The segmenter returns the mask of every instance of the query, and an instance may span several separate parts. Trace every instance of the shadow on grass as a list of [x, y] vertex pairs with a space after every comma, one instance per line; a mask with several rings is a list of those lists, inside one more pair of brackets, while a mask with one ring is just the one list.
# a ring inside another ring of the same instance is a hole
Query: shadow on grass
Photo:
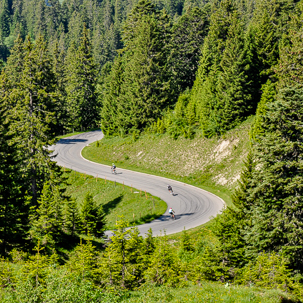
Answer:
[[131, 225], [138, 225], [151, 222], [152, 221], [160, 217], [158, 214], [150, 214], [146, 215], [134, 221], [130, 222]]
[[[74, 250], [80, 243], [84, 244], [88, 241], [84, 238], [87, 236], [76, 235], [76, 234], [72, 236], [73, 235], [65, 234], [66, 233], [62, 234], [60, 238], [60, 242], [56, 245], [56, 249], [59, 256], [59, 262], [65, 262], [62, 260], [66, 260], [68, 257], [68, 253]], [[90, 239], [92, 243], [92, 245], [96, 247], [99, 250], [104, 250], [104, 243], [101, 239], [101, 241]]]
[[116, 208], [119, 203], [120, 203], [123, 197], [122, 193], [121, 195], [108, 202], [107, 203], [102, 205], [103, 207], [104, 212], [107, 214], [108, 214], [110, 210]]

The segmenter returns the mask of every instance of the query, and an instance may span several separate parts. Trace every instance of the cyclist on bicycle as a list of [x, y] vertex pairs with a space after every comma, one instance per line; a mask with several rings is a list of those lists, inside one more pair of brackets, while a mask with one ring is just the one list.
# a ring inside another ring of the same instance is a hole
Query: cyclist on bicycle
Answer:
[[173, 209], [171, 207], [169, 210], [169, 214], [170, 214], [172, 219], [176, 219], [175, 218], [174, 212], [175, 213]]
[[116, 173], [116, 167], [114, 163], [113, 162], [111, 167], [112, 173]]
[[171, 186], [169, 185], [167, 185], [168, 190], [172, 195], [173, 193], [173, 191]]

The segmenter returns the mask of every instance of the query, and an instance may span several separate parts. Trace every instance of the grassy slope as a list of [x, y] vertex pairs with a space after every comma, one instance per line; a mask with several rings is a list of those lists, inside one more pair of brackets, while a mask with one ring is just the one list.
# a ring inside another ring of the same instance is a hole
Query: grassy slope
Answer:
[[163, 302], [170, 302], [174, 303], [181, 302], [190, 302], [194, 303], [198, 302], [213, 303], [217, 302], [236, 303], [242, 303], [246, 302], [255, 303], [263, 302], [261, 303], [298, 302], [296, 298], [289, 294], [284, 293], [278, 290], [266, 290], [252, 287], [252, 288], [237, 286], [227, 286], [217, 283], [202, 281], [200, 286], [193, 286], [181, 288], [157, 287], [150, 287], [152, 288], [145, 287], [140, 291], [132, 292], [130, 298], [122, 301], [124, 302], [133, 303], [146, 302], [150, 303]]
[[98, 206], [102, 204], [105, 211], [106, 212], [107, 228], [110, 229], [115, 227], [116, 218], [123, 214], [124, 218], [132, 224], [140, 224], [151, 221], [164, 213], [167, 207], [166, 203], [158, 198], [148, 195], [146, 200], [144, 192], [140, 197], [140, 193], [135, 193], [137, 190], [130, 188], [114, 182], [106, 181], [106, 182], [102, 179], [97, 180], [91, 176], [72, 171], [66, 172], [69, 185], [66, 193], [75, 198], [79, 206], [80, 206], [85, 196], [88, 192], [92, 194]]
[[85, 158], [98, 163], [109, 164], [113, 162], [119, 167], [163, 176], [175, 179], [201, 187], [214, 193], [221, 197], [229, 204], [231, 203], [230, 195], [232, 190], [235, 188], [237, 180], [243, 167], [243, 161], [248, 153], [249, 145], [249, 129], [253, 118], [250, 118], [237, 128], [228, 132], [224, 137], [208, 139], [198, 136], [192, 140], [183, 138], [175, 140], [166, 135], [153, 135], [149, 134], [141, 136], [138, 140], [134, 140], [131, 136], [125, 138], [113, 137], [102, 139], [99, 143], [99, 148], [97, 143], [93, 143], [84, 149], [82, 153]]

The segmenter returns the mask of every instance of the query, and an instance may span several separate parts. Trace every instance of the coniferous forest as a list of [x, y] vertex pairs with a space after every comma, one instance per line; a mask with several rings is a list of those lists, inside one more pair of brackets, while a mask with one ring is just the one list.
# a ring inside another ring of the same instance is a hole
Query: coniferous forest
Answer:
[[[132, 291], [157, 292], [157, 287], [165, 291], [211, 282], [279, 290], [291, 302], [303, 301], [303, 38], [303, 1], [290, 0], [73, 0], [0, 0], [0, 270], [0, 302], [144, 302], [140, 296], [132, 301]], [[101, 128], [106, 136], [138, 137], [142, 134], [166, 134], [177, 140], [182, 136], [189, 140], [199, 135], [214, 141], [252, 116], [254, 120], [249, 133], [250, 147], [238, 185], [232, 195], [232, 204], [211, 221], [211, 241], [206, 237], [196, 242], [184, 231], [177, 244], [165, 235], [155, 238], [150, 231], [143, 239], [136, 228], [127, 229], [128, 223], [121, 218], [117, 223], [117, 231], [109, 243], [99, 242], [105, 230], [105, 211], [97, 205], [92, 195], [87, 194], [80, 208], [66, 192], [67, 174], [53, 161], [51, 153], [46, 147], [55, 143], [58, 135]], [[169, 302], [173, 297], [162, 297], [145, 302]], [[63, 249], [68, 242], [75, 244]]]

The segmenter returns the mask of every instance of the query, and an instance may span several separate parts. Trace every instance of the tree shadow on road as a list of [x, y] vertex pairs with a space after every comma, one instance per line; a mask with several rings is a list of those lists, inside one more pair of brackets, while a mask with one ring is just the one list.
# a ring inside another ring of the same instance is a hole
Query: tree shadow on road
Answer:
[[69, 144], [82, 143], [88, 141], [87, 139], [61, 139], [55, 144]]
[[[157, 220], [162, 221], [166, 221], [173, 220], [170, 215], [163, 215], [158, 218], [157, 219]], [[183, 217], [192, 215], [195, 213], [184, 213], [182, 214], [175, 214], [175, 220], [181, 219]]]

